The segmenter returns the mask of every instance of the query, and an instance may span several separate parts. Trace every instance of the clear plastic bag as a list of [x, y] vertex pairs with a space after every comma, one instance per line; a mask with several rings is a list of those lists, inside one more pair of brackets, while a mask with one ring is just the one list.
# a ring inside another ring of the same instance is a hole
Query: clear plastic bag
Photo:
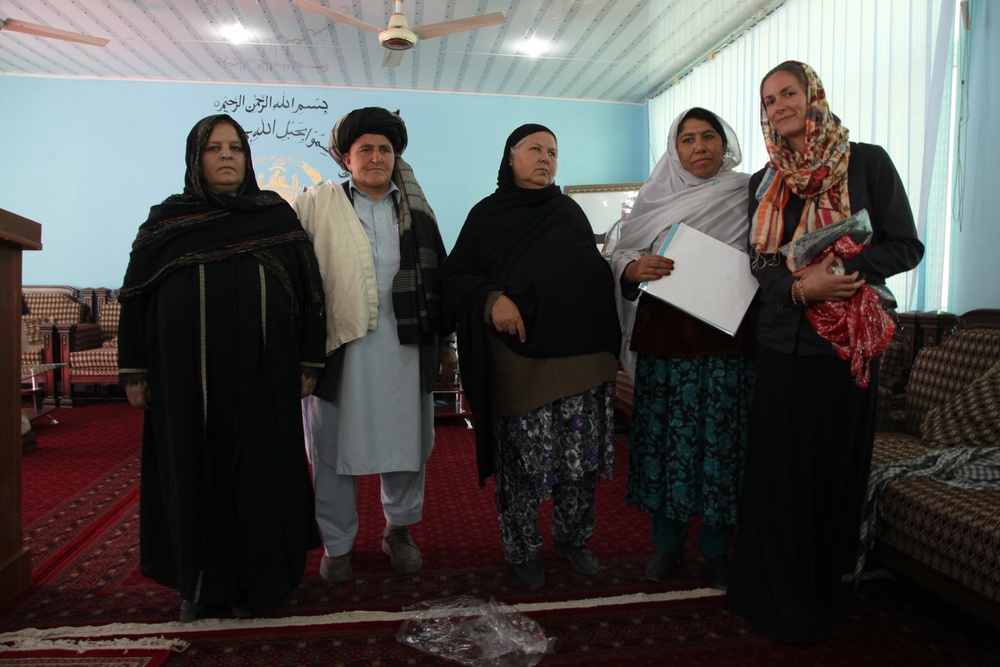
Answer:
[[846, 235], [858, 245], [863, 245], [869, 242], [872, 236], [872, 229], [867, 209], [863, 209], [852, 216], [805, 234], [795, 240], [780, 247], [780, 252], [789, 259], [795, 271], [807, 265], [840, 238]]
[[552, 648], [556, 639], [547, 637], [535, 621], [490, 597], [489, 603], [467, 595], [423, 602], [403, 609], [417, 612], [402, 624], [396, 635], [397, 640], [425, 653], [472, 667], [530, 667], [536, 665]]

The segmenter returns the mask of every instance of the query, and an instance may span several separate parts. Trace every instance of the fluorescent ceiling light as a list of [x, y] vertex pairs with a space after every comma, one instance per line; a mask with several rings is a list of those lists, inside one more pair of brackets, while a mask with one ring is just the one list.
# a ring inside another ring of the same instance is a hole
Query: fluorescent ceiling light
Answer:
[[521, 52], [531, 57], [538, 57], [548, 52], [551, 47], [551, 43], [533, 36], [532, 38], [524, 40], [521, 45]]
[[225, 40], [236, 43], [246, 42], [253, 39], [253, 35], [247, 28], [238, 23], [229, 26], [223, 27], [218, 30], [219, 35]]

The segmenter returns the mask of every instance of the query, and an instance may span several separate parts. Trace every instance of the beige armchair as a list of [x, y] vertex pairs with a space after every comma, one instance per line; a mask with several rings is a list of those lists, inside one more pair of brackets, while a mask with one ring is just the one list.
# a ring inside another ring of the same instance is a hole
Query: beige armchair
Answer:
[[[63, 361], [59, 355], [57, 324], [65, 323], [74, 325], [91, 321], [91, 299], [75, 288], [67, 286], [49, 286], [36, 285], [23, 287], [22, 292], [30, 312], [21, 316], [28, 341], [28, 348], [22, 352], [21, 364], [49, 364]], [[42, 376], [46, 404], [55, 405], [59, 403], [59, 394], [56, 390], [56, 372], [50, 371]]]
[[120, 305], [116, 299], [116, 292], [104, 288], [83, 290], [91, 294], [95, 305], [96, 323], [67, 324], [58, 326], [60, 357], [67, 365], [62, 368], [62, 405], [71, 408], [79, 396], [74, 390], [74, 385], [118, 385], [118, 361], [117, 340]]

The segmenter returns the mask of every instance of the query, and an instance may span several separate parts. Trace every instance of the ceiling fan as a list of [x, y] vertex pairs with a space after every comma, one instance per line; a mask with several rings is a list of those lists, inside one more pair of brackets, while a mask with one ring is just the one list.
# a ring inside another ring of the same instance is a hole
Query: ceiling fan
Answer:
[[405, 51], [413, 48], [417, 41], [480, 28], [503, 23], [506, 19], [503, 13], [497, 12], [468, 18], [410, 27], [402, 13], [402, 0], [395, 0], [395, 12], [391, 15], [387, 27], [383, 29], [359, 20], [351, 16], [334, 11], [308, 0], [291, 0], [292, 4], [307, 10], [324, 15], [336, 21], [342, 22], [378, 35], [380, 43], [387, 51], [382, 63], [383, 67], [394, 67], [400, 64]]
[[102, 47], [107, 45], [110, 40], [106, 39], [63, 30], [32, 23], [11, 19], [0, 19], [0, 31], [6, 30], [14, 32], [19, 32], [32, 35], [63, 40]]

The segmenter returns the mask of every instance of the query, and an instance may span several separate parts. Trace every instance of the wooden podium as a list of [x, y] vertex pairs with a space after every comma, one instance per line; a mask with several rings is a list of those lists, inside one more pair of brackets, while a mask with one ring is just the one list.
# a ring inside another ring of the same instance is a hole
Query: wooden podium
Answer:
[[4, 605], [29, 586], [31, 579], [31, 552], [23, 547], [22, 516], [20, 411], [21, 307], [22, 251], [41, 249], [41, 224], [0, 209], [0, 432], [0, 605]]

